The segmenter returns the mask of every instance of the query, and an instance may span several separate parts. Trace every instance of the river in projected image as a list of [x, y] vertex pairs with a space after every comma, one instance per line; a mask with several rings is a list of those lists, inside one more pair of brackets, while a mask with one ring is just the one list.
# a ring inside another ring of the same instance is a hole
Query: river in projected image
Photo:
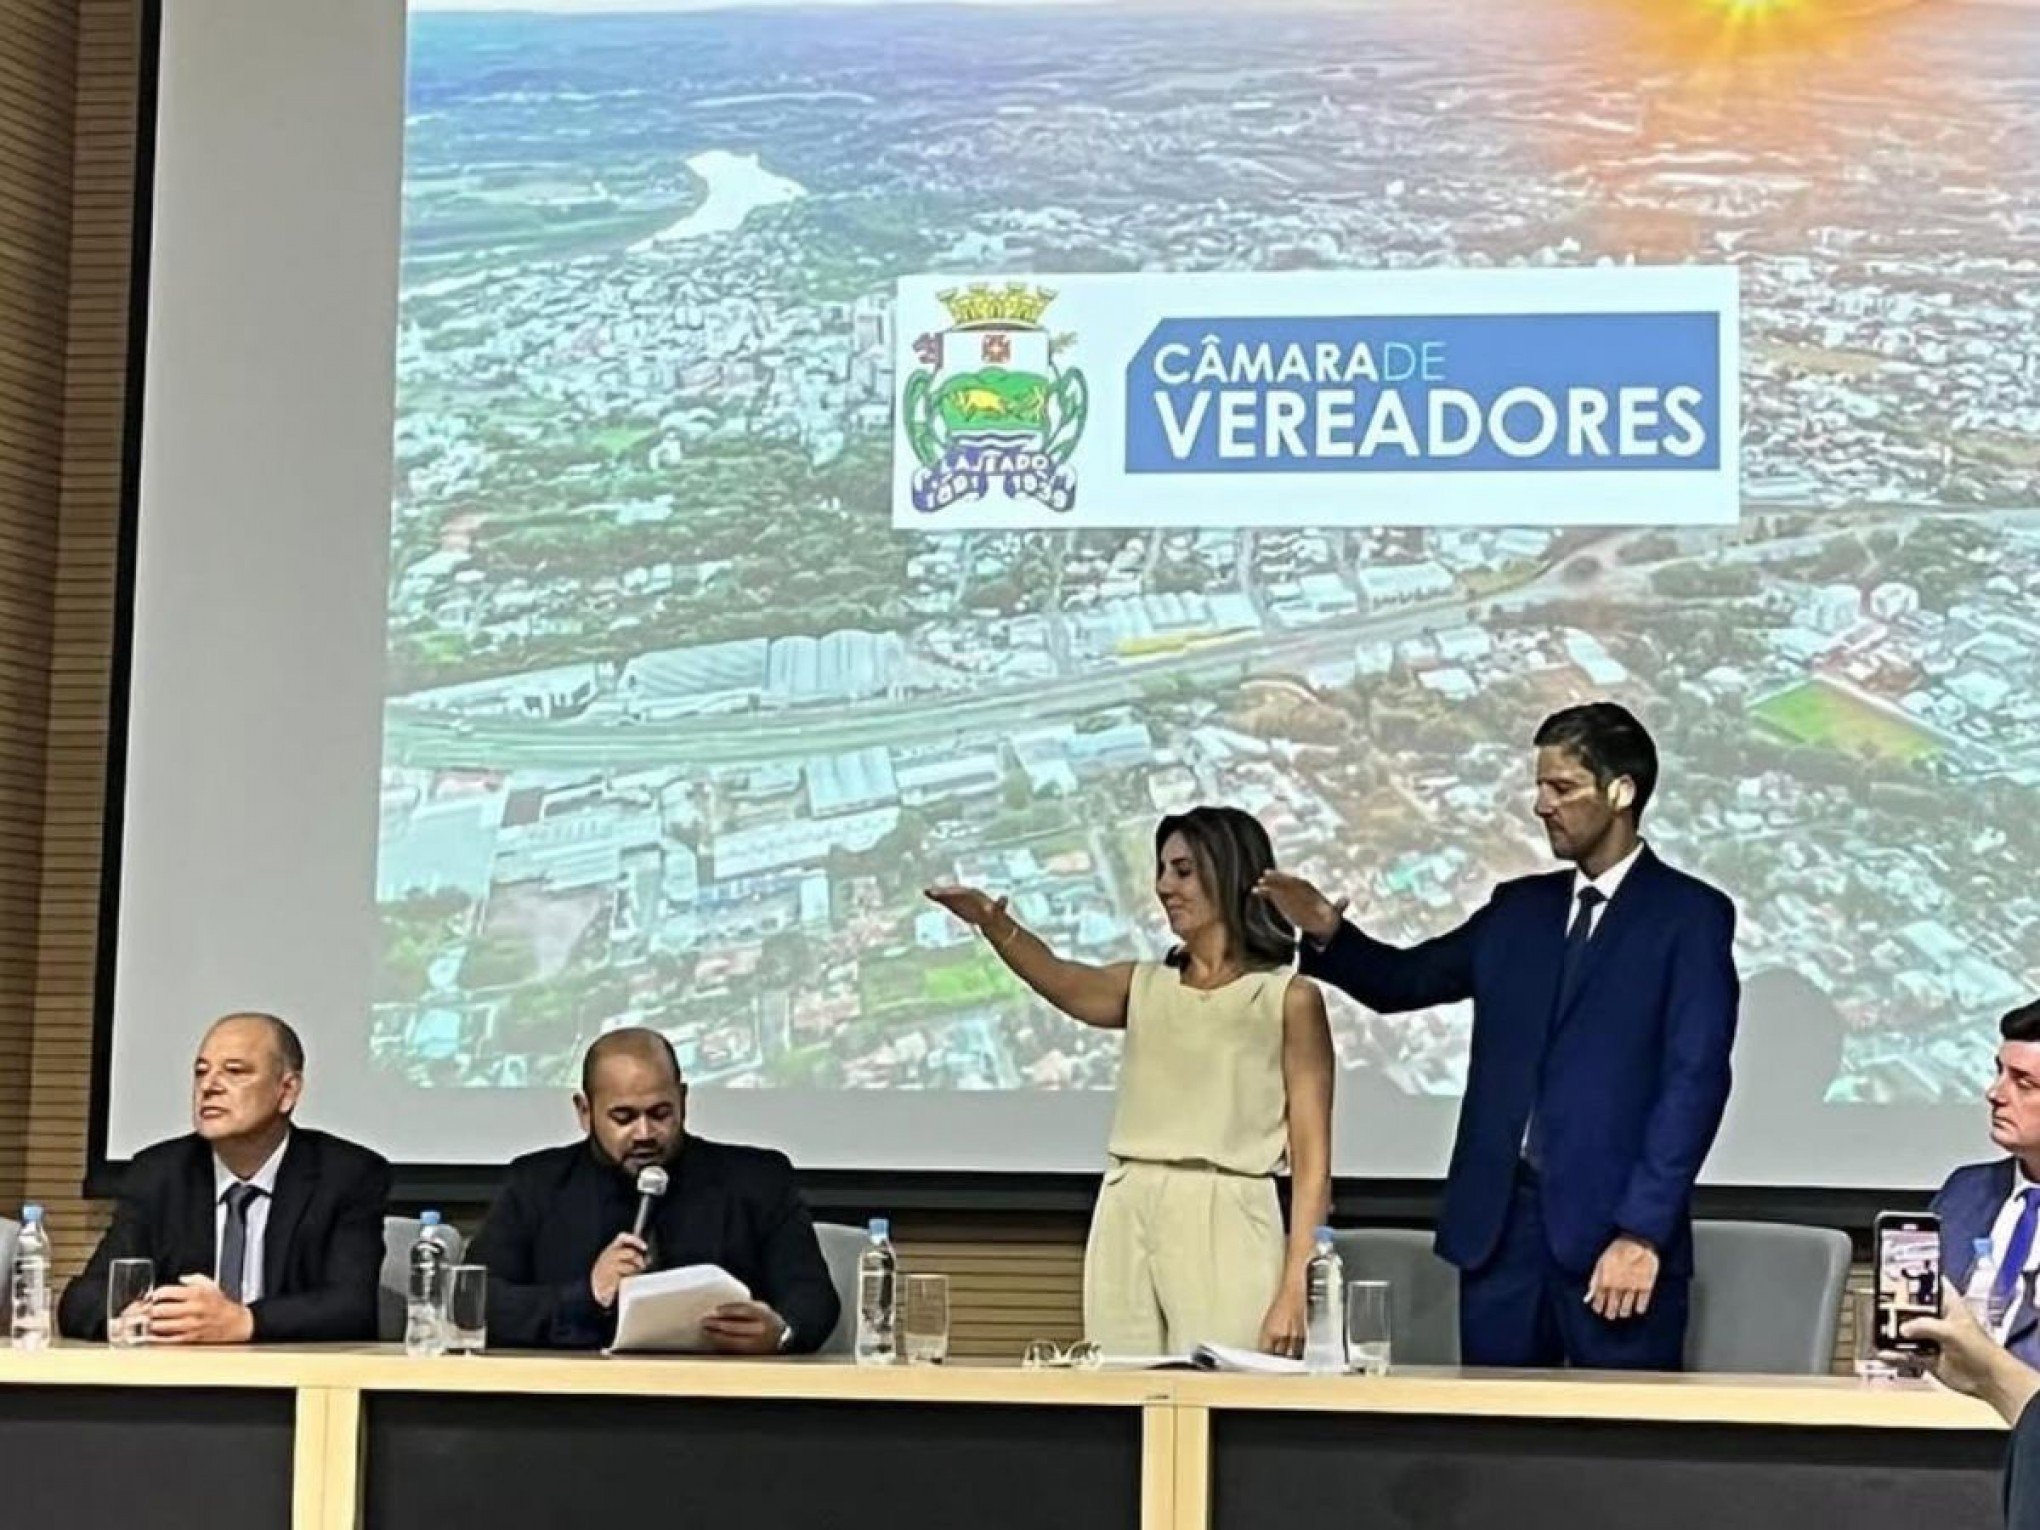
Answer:
[[[1373, 934], [1407, 942], [1450, 928], [1500, 880], [1551, 865], [1530, 809], [1532, 729], [1553, 707], [1604, 694], [1636, 708], [1660, 738], [1666, 774], [1644, 828], [1657, 851], [1735, 896], [1746, 989], [1739, 1074], [1791, 1104], [1961, 1101], [1988, 1075], [1996, 1016], [2040, 987], [2040, 74], [2040, 8], [1975, 4], [1803, 9], [1767, 23], [1740, 8], [1559, 0], [1443, 6], [1415, 1], [1360, 6], [878, 5], [621, 14], [412, 14], [373, 1052], [380, 1069], [421, 1086], [563, 1084], [592, 1035], [623, 1022], [666, 1030], [695, 1082], [752, 1088], [1046, 1090], [1108, 1088], [1118, 1040], [1054, 1016], [919, 890], [936, 880], [980, 883], [1065, 953], [1098, 960], [1161, 955], [1150, 837], [1159, 813], [1214, 800], [1258, 813], [1285, 863], [1346, 894]], [[1022, 275], [1629, 264], [1732, 264], [1742, 289], [1742, 509], [1728, 529], [1542, 527], [1267, 529], [1247, 492], [1227, 528], [917, 533], [891, 527], [896, 280], [926, 271]], [[1452, 1096], [1464, 1075], [1465, 1011], [1381, 1018], [1334, 999], [1342, 1088]]]

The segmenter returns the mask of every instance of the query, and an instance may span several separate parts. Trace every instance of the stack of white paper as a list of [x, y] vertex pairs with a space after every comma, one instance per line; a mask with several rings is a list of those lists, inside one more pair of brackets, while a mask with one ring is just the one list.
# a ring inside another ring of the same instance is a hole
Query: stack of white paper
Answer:
[[1306, 1370], [1303, 1360], [1235, 1347], [1207, 1343], [1198, 1345], [1191, 1355], [1191, 1363], [1199, 1369], [1219, 1371], [1267, 1374], [1304, 1374]]
[[1180, 1369], [1191, 1368], [1203, 1370], [1268, 1374], [1304, 1374], [1303, 1361], [1242, 1348], [1206, 1343], [1199, 1345], [1188, 1355], [1122, 1355], [1106, 1354], [1100, 1363], [1100, 1369], [1111, 1371]]
[[625, 1278], [619, 1285], [617, 1334], [606, 1353], [634, 1352], [700, 1353], [709, 1349], [702, 1322], [720, 1305], [750, 1300], [749, 1288], [717, 1265], [692, 1265]]
[[1193, 1368], [1191, 1356], [1187, 1354], [1108, 1354], [1101, 1356], [1098, 1368], [1105, 1371], [1143, 1371]]

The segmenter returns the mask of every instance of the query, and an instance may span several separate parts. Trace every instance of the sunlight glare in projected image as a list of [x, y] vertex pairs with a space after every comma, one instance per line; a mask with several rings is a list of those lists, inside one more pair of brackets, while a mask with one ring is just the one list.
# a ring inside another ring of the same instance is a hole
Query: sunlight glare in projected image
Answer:
[[1689, 0], [1689, 11], [1696, 13], [1703, 25], [1712, 25], [1731, 38], [1764, 39], [1785, 36], [1808, 38], [1893, 11], [1909, 8], [1913, 0]]
[[[1649, 26], [1662, 28], [1661, 35], [1687, 64], [1709, 69], [1838, 49], [1858, 50], [1876, 36], [1879, 24], [1894, 13], [1911, 9], [1916, 0], [1672, 0], [1650, 0], [1630, 12]], [[1754, 82], [1746, 78], [1736, 82], [1736, 90], [1748, 89]]]
[[1703, 17], [1717, 25], [1727, 37], [1734, 39], [1762, 38], [1769, 31], [1810, 29], [1824, 19], [1819, 0], [1697, 0]]

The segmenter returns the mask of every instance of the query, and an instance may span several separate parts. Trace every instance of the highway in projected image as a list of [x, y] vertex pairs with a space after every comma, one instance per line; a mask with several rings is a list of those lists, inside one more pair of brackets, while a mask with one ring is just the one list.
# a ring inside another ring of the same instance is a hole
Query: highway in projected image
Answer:
[[[1810, 7], [1790, 36], [1708, 33], [1686, 9], [1548, 0], [1462, 7], [868, 6], [645, 14], [412, 14], [374, 1054], [389, 1072], [426, 1087], [563, 1083], [592, 1035], [631, 1020], [667, 1030], [696, 1079], [748, 1087], [1050, 1089], [1109, 1086], [1113, 1043], [1047, 1014], [917, 891], [953, 877], [992, 886], [1059, 949], [1101, 961], [1162, 952], [1146, 884], [1155, 816], [1199, 800], [1235, 801], [1263, 817], [1285, 862], [1350, 895], [1375, 934], [1408, 941], [1449, 928], [1500, 879], [1549, 865], [1529, 812], [1529, 731], [1555, 705], [1611, 694], [1644, 714], [1666, 750], [1667, 781], [1645, 827], [1658, 849], [1736, 895], [1752, 1039], [1788, 1010], [1796, 1034], [1761, 1071], [1835, 1104], [1967, 1099], [1988, 1066], [1995, 1015], [2040, 985], [2040, 361], [2034, 353], [2040, 176], [2026, 147], [2040, 121], [2040, 14], [2010, 6]], [[1058, 274], [1586, 266], [1732, 264], [1741, 286], [1743, 513], [1733, 528], [1551, 526], [1268, 528], [1243, 493], [1235, 528], [896, 533], [891, 524], [896, 282], [925, 271], [1052, 283]], [[1348, 1079], [1414, 1097], [1458, 1091], [1466, 1016], [1378, 1018], [1338, 1001], [1334, 1034]]]

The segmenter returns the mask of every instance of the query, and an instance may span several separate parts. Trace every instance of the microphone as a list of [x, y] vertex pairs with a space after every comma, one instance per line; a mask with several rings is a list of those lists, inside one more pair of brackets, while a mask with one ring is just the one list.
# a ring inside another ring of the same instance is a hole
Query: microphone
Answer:
[[656, 1202], [668, 1189], [669, 1177], [665, 1169], [656, 1165], [643, 1168], [637, 1177], [636, 1184], [640, 1199], [632, 1231], [632, 1235], [642, 1239]]

